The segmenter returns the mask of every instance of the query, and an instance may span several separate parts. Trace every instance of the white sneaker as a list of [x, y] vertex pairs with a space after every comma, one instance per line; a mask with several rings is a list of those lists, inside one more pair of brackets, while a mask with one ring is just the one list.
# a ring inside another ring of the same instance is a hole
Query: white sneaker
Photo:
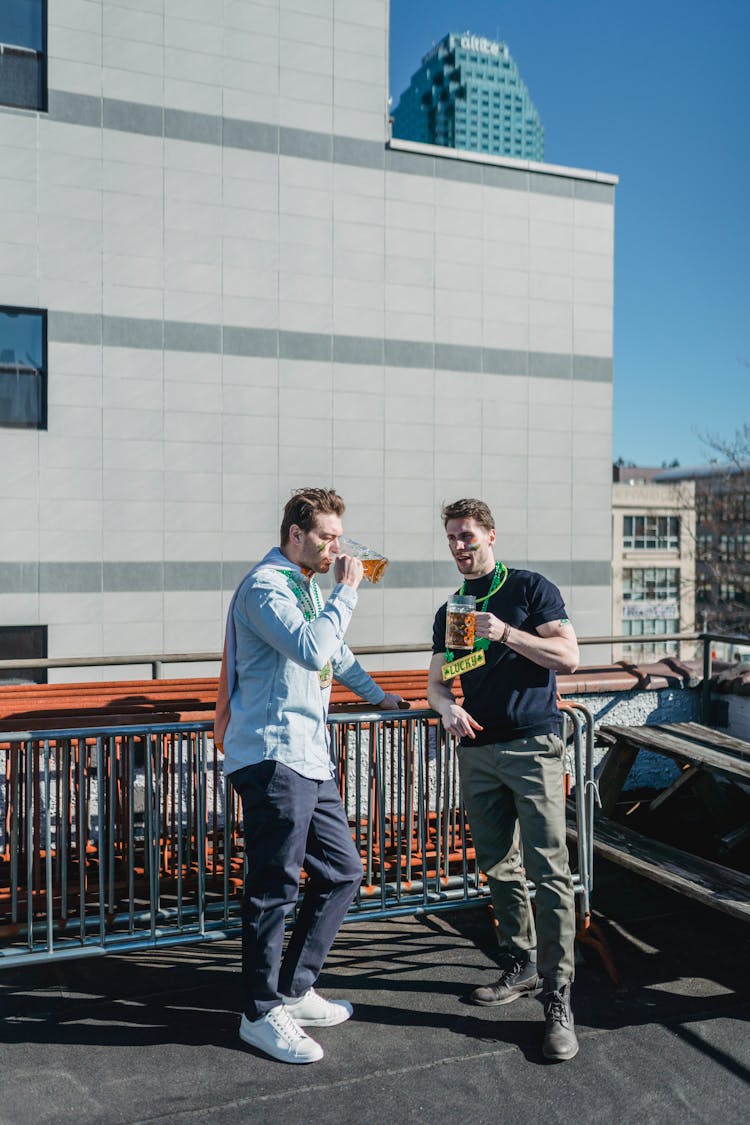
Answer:
[[241, 1040], [247, 1044], [257, 1048], [273, 1058], [283, 1062], [301, 1064], [320, 1060], [324, 1054], [323, 1048], [302, 1030], [295, 1020], [291, 1017], [284, 1006], [278, 1005], [257, 1020], [251, 1022], [244, 1014], [241, 1021], [239, 1033]]
[[348, 1020], [353, 1013], [353, 1006], [346, 1000], [328, 1000], [319, 995], [312, 987], [298, 998], [282, 997], [285, 1009], [299, 1026], [315, 1026], [322, 1027], [333, 1026]]

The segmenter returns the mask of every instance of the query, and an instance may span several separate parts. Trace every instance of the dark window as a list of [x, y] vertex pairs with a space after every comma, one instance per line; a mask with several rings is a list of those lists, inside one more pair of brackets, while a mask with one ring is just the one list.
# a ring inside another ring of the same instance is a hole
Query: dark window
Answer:
[[734, 602], [740, 604], [747, 604], [750, 600], [750, 580], [741, 575], [735, 576], [730, 575], [725, 579], [721, 580], [719, 584], [719, 596], [722, 601]]
[[[47, 626], [0, 626], [0, 660], [47, 659]], [[0, 682], [9, 683], [19, 682], [40, 683], [47, 683], [47, 668], [19, 668], [17, 669], [0, 669]]]
[[0, 306], [0, 426], [20, 428], [47, 429], [46, 328], [46, 311]]
[[719, 561], [750, 561], [750, 534], [722, 534], [719, 538]]
[[733, 523], [746, 521], [748, 517], [748, 496], [743, 490], [744, 481], [740, 477], [737, 481], [727, 482], [725, 491], [717, 505], [718, 511], [718, 518], [725, 522]]
[[696, 601], [702, 603], [711, 602], [713, 599], [713, 594], [712, 585], [709, 579], [705, 578], [698, 579], [698, 583], [696, 593]]
[[23, 108], [47, 110], [46, 48], [47, 0], [3, 0], [0, 4], [0, 104]]
[[709, 561], [713, 559], [715, 553], [714, 546], [714, 536], [709, 533], [707, 534], [699, 534], [697, 537], [697, 556], [699, 560], [705, 561]]

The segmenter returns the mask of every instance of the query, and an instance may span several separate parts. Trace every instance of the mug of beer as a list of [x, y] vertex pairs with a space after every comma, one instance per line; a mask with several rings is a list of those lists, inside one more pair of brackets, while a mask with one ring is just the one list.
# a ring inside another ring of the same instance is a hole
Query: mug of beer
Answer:
[[338, 537], [341, 553], [361, 560], [363, 564], [364, 576], [367, 580], [374, 584], [380, 581], [388, 564], [388, 559], [372, 549], [346, 536], [342, 535]]
[[474, 645], [475, 620], [476, 598], [471, 595], [453, 595], [447, 601], [445, 649], [454, 650], [472, 650]]

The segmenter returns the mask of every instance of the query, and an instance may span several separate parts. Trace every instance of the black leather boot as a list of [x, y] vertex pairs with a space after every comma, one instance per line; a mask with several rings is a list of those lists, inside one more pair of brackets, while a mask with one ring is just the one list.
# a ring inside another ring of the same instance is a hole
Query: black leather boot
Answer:
[[503, 1005], [511, 1003], [525, 995], [533, 994], [538, 989], [538, 978], [535, 958], [526, 953], [508, 952], [501, 961], [501, 976], [495, 984], [475, 988], [470, 995], [471, 1002], [483, 1006]]
[[570, 1005], [571, 985], [567, 984], [555, 987], [544, 981], [543, 1001], [546, 1024], [543, 1045], [543, 1056], [550, 1061], [565, 1061], [573, 1058], [578, 1052], [579, 1046], [575, 1031], [573, 1016]]

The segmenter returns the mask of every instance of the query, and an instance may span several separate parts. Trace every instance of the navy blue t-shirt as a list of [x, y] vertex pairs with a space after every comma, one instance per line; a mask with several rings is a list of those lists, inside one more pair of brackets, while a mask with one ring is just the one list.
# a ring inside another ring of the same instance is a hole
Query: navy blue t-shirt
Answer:
[[[542, 734], [561, 732], [562, 722], [556, 702], [556, 677], [553, 671], [543, 668], [498, 642], [493, 642], [485, 652], [486, 661], [484, 665], [461, 676], [465, 710], [485, 729], [475, 732], [475, 739], [462, 738], [461, 745], [484, 745]], [[559, 588], [539, 574], [525, 570], [509, 569], [507, 579], [483, 609], [519, 630], [535, 635], [537, 625], [568, 618]], [[446, 603], [437, 610], [433, 627], [433, 653], [445, 653]], [[490, 589], [494, 572], [479, 579], [466, 581], [464, 593], [476, 596], [478, 605]]]

